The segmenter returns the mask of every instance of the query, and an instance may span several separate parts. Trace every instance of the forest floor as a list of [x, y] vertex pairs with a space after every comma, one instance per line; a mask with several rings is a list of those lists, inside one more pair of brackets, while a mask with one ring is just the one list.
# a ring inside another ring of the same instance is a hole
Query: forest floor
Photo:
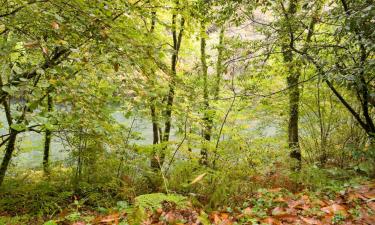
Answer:
[[110, 224], [130, 225], [137, 224], [173, 224], [177, 225], [186, 224], [197, 224], [207, 225], [212, 224], [219, 225], [252, 224], [267, 224], [276, 225], [289, 224], [314, 225], [337, 224], [350, 224], [371, 225], [375, 224], [375, 180], [355, 187], [349, 187], [336, 193], [329, 193], [304, 191], [297, 193], [292, 193], [282, 188], [266, 189], [260, 190], [244, 201], [242, 207], [223, 207], [219, 208], [215, 211], [206, 212], [201, 208], [194, 207], [190, 204], [184, 207], [179, 207], [175, 203], [165, 201], [161, 203], [161, 207], [151, 210], [141, 210], [133, 208], [121, 209], [109, 209], [106, 213], [102, 213], [83, 207], [65, 209], [53, 216], [53, 220], [46, 222], [40, 221], [40, 219], [22, 223], [22, 219], [16, 220], [6, 220], [4, 216], [0, 218], [0, 224], [42, 224], [46, 225], [67, 224], [79, 225]]

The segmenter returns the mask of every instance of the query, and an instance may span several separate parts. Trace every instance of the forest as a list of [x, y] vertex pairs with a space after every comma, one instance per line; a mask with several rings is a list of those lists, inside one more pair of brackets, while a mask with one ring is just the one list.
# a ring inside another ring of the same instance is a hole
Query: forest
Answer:
[[0, 225], [88, 225], [105, 224], [128, 225], [242, 225], [282, 225], [375, 224], [375, 5], [373, 0], [0, 0]]

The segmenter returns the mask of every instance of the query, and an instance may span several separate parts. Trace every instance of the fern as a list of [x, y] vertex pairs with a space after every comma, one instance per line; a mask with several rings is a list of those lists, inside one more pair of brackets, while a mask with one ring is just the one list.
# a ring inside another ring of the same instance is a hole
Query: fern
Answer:
[[153, 193], [151, 194], [141, 195], [135, 198], [135, 206], [138, 207], [149, 209], [155, 209], [163, 207], [161, 206], [162, 202], [170, 202], [175, 203], [178, 207], [182, 207], [186, 206], [187, 202], [187, 198], [183, 196], [171, 194], [167, 195], [163, 193]]

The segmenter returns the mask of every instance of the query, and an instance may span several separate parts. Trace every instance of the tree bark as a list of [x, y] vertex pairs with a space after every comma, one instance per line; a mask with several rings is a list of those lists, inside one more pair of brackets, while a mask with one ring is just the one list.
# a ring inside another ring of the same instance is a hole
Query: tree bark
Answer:
[[[51, 130], [47, 128], [45, 132], [44, 152], [43, 157], [43, 170], [45, 175], [48, 175], [50, 171], [49, 170], [49, 165], [50, 147], [52, 135], [52, 131]], [[53, 107], [53, 104], [52, 97], [49, 92], [48, 94], [47, 92], [47, 104], [48, 112], [51, 112]]]
[[[169, 91], [167, 97], [167, 101], [165, 113], [165, 124], [162, 142], [165, 143], [169, 141], [171, 128], [172, 112], [173, 105], [175, 92], [176, 81], [177, 71], [176, 69], [178, 61], [179, 52], [181, 44], [184, 29], [185, 19], [181, 16], [179, 32], [177, 32], [177, 13], [173, 13], [172, 18], [172, 28], [173, 48], [173, 52], [171, 58], [171, 74], [169, 86]], [[163, 165], [165, 154], [166, 146], [164, 146], [161, 153], [160, 158], [160, 165]], [[175, 1], [176, 8], [180, 7], [179, 6], [179, 0]]]
[[301, 155], [299, 141], [299, 129], [298, 125], [299, 119], [299, 105], [300, 93], [298, 84], [299, 80], [299, 73], [297, 72], [288, 76], [288, 86], [291, 87], [289, 91], [289, 111], [288, 134], [288, 139], [290, 152], [290, 156], [298, 161], [298, 166], [295, 168], [299, 170], [301, 167]]
[[[159, 132], [159, 126], [157, 116], [156, 107], [155, 103], [156, 99], [155, 97], [151, 97], [150, 102], [150, 110], [152, 122], [153, 140], [153, 145], [159, 144], [158, 143], [162, 140], [159, 140], [160, 135]], [[159, 167], [157, 159], [157, 150], [155, 146], [153, 148], [153, 153], [150, 160], [151, 162], [151, 168], [156, 171]], [[149, 34], [152, 34], [154, 32], [156, 23], [156, 11], [152, 11], [151, 14], [151, 25], [150, 29]], [[152, 70], [152, 71], [153, 76], [156, 72]]]
[[[288, 131], [288, 141], [290, 152], [290, 157], [297, 160], [297, 165], [293, 166], [293, 169], [297, 171], [301, 169], [301, 152], [299, 142], [299, 129], [298, 125], [299, 117], [299, 98], [300, 100], [299, 82], [300, 72], [295, 60], [294, 59], [292, 50], [285, 44], [283, 47], [283, 59], [286, 64], [288, 68], [288, 72], [287, 81], [289, 92], [289, 108]], [[284, 12], [288, 25], [289, 32], [288, 43], [289, 46], [294, 46], [294, 30], [291, 24], [293, 17], [297, 10], [297, 3], [295, 0], [291, 0], [289, 4], [288, 12]]]
[[12, 157], [12, 155], [15, 149], [16, 138], [18, 133], [17, 131], [11, 128], [10, 129], [10, 133], [8, 142], [5, 150], [5, 154], [1, 164], [0, 171], [0, 186], [1, 186], [4, 180], [6, 173], [7, 170]]
[[214, 99], [217, 100], [218, 100], [219, 96], [221, 79], [222, 79], [223, 70], [223, 66], [222, 64], [223, 60], [224, 40], [224, 34], [225, 30], [224, 25], [223, 25], [220, 30], [219, 39], [218, 53], [216, 65], [216, 76], [214, 92]]
[[210, 107], [209, 101], [208, 84], [208, 69], [207, 65], [206, 44], [206, 29], [205, 22], [201, 20], [201, 38], [200, 42], [201, 60], [201, 66], [203, 81], [203, 89], [204, 105], [203, 112], [204, 110], [203, 125], [203, 135], [204, 141], [203, 146], [201, 152], [201, 156], [200, 163], [203, 165], [208, 165], [208, 150], [207, 146], [211, 139], [212, 121], [212, 116], [211, 116], [209, 111]]
[[[153, 145], [156, 145], [159, 143], [159, 129], [157, 119], [156, 111], [154, 101], [156, 100], [153, 98], [152, 97], [150, 109], [151, 111], [152, 122], [153, 138]], [[151, 167], [152, 169], [157, 170], [159, 167], [157, 159], [156, 151], [156, 147], [154, 146], [153, 148], [153, 152], [151, 160]]]

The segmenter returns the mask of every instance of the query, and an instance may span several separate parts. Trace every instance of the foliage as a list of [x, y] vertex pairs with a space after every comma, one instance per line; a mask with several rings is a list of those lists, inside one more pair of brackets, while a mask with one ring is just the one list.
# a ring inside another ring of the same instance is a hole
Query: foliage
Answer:
[[0, 223], [25, 223], [29, 219], [35, 223], [92, 223], [139, 224], [145, 221], [165, 224], [198, 223], [265, 223], [276, 224], [287, 223], [338, 224], [350, 221], [367, 222], [373, 202], [368, 196], [372, 189], [365, 185], [359, 191], [351, 188], [373, 178], [375, 173], [375, 102], [374, 23], [375, 7], [367, 0], [348, 1], [264, 0], [209, 1], [205, 0], [6, 0], [0, 9], [0, 214], [15, 217], [0, 219]]

